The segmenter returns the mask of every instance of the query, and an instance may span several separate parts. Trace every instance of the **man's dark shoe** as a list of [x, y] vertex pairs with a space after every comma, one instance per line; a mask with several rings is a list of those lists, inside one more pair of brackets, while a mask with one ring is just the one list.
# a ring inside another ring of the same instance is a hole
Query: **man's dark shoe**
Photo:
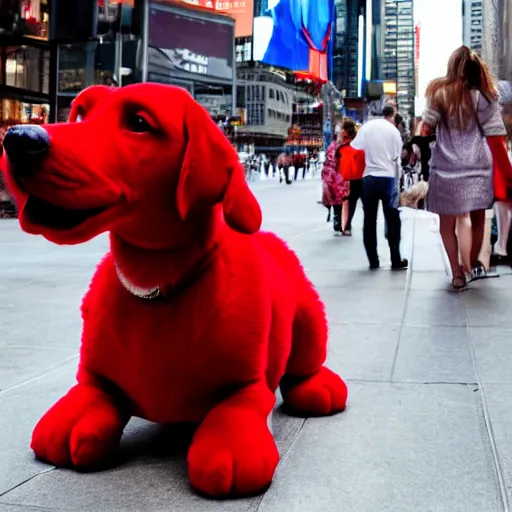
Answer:
[[407, 259], [402, 259], [402, 260], [396, 263], [392, 264], [391, 270], [407, 270], [409, 265], [409, 263]]
[[512, 263], [512, 262], [509, 256], [505, 256], [494, 253], [491, 256], [490, 261], [490, 265], [492, 266], [505, 265], [511, 265]]
[[379, 260], [375, 260], [377, 261], [370, 262], [369, 269], [371, 270], [375, 270], [379, 269], [380, 265], [380, 264]]

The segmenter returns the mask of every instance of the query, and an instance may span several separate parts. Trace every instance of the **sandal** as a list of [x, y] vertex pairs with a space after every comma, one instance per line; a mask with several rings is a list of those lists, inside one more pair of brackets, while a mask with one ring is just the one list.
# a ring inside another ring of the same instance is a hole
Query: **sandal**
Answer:
[[452, 278], [452, 288], [455, 290], [462, 290], [466, 288], [467, 286], [467, 282], [465, 277], [463, 276], [457, 276]]
[[487, 276], [487, 272], [485, 267], [479, 260], [475, 261], [470, 272], [469, 273], [469, 280], [471, 281], [475, 281], [486, 278]]

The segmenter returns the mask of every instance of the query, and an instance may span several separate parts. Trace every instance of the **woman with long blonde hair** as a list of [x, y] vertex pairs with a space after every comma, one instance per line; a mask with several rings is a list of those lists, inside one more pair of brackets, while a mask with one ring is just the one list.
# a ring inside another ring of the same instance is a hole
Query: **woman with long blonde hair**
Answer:
[[498, 92], [487, 67], [479, 57], [466, 46], [462, 46], [453, 53], [449, 61], [447, 75], [432, 81], [426, 91], [427, 107], [423, 115], [423, 121], [432, 128], [436, 127], [436, 142], [432, 150], [431, 166], [427, 204], [428, 210], [439, 215], [441, 236], [450, 262], [452, 273], [452, 285], [454, 289], [463, 289], [469, 281], [485, 274], [485, 269], [478, 259], [483, 240], [485, 223], [485, 210], [491, 207], [494, 199], [493, 180], [493, 157], [491, 149], [494, 137], [503, 138], [506, 132], [498, 104]]

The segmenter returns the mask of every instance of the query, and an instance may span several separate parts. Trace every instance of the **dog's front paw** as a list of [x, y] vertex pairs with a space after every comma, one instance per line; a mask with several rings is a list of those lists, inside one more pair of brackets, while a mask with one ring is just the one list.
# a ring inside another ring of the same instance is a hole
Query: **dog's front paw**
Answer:
[[263, 491], [270, 485], [279, 459], [279, 454], [273, 437], [268, 428], [265, 420], [255, 412], [233, 408], [227, 416], [225, 411], [221, 414], [213, 414], [205, 420], [194, 436], [188, 455], [189, 476], [191, 484], [200, 492], [211, 497], [220, 498], [230, 496], [244, 496], [253, 495]]
[[78, 385], [73, 388], [51, 408], [41, 419], [34, 429], [31, 446], [37, 458], [50, 463], [59, 467], [75, 467], [83, 469], [93, 468], [107, 463], [110, 457], [117, 449], [125, 423], [121, 418], [119, 412], [103, 392], [91, 386]]

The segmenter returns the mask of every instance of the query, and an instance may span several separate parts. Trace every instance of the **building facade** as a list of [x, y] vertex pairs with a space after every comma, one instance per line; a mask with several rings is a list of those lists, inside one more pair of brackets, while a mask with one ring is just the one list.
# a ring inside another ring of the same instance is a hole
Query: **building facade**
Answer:
[[[130, 67], [131, 76], [126, 78], [125, 83], [140, 81], [141, 75], [134, 68], [136, 49], [141, 32], [141, 5], [136, 6], [133, 2], [116, 2], [105, 0], [0, 0], [0, 95], [1, 101], [0, 132], [12, 124], [48, 122], [66, 119], [72, 99], [87, 86], [95, 84], [115, 84], [116, 69], [120, 69], [126, 62]], [[118, 41], [126, 41], [122, 60]]]
[[179, 1], [138, 0], [18, 0], [0, 0], [0, 136], [12, 124], [63, 121], [67, 119], [72, 101], [80, 91], [91, 85], [98, 84], [120, 86], [149, 80], [162, 83], [175, 84], [186, 88], [216, 114], [223, 113], [228, 116], [233, 114], [236, 74], [233, 18], [210, 9], [194, 7]]
[[483, 29], [483, 0], [463, 0], [462, 6], [463, 34], [463, 44], [474, 50], [478, 55], [482, 55]]
[[415, 41], [413, 0], [381, 0], [381, 54], [378, 59], [379, 79], [396, 82], [396, 100], [397, 108], [403, 116], [410, 119], [414, 118], [415, 80]]
[[359, 16], [364, 13], [364, 4], [359, 0], [335, 0], [336, 23], [336, 27], [333, 51], [333, 68], [332, 72], [333, 82], [337, 89], [342, 92], [345, 97], [358, 97], [359, 87], [358, 65], [359, 55], [358, 43], [359, 39]]
[[511, 0], [483, 0], [483, 7], [482, 48], [482, 56], [490, 68], [496, 78], [500, 80], [512, 81], [512, 4]]
[[[247, 66], [239, 69], [237, 75], [237, 111], [244, 111], [243, 117], [245, 121], [237, 130], [236, 140], [240, 146], [249, 145], [253, 146], [256, 152], [275, 153], [281, 152], [289, 134], [292, 124], [299, 124], [304, 132], [308, 130], [306, 119], [308, 114], [314, 110], [313, 106], [318, 102], [316, 96], [294, 85], [285, 75], [262, 66], [253, 67]], [[299, 149], [316, 149], [321, 146], [321, 141], [305, 141]], [[317, 127], [321, 135], [322, 122]]]

